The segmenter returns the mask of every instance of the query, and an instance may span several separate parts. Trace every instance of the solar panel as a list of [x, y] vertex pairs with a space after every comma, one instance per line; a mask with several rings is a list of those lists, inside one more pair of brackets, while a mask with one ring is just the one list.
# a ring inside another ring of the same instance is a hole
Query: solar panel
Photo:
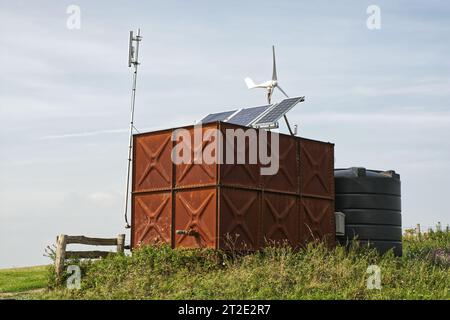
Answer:
[[270, 110], [252, 125], [267, 124], [273, 123], [277, 121], [296, 105], [298, 103], [302, 101], [304, 101], [304, 97], [296, 97], [294, 98], [290, 98], [282, 100], [281, 102], [277, 104]]
[[231, 118], [227, 121], [229, 123], [246, 126], [248, 125], [258, 117], [270, 107], [272, 105], [267, 105], [263, 106], [249, 108], [246, 108], [241, 110], [237, 113]]
[[225, 121], [230, 116], [237, 111], [235, 110], [231, 111], [228, 111], [210, 114], [205, 117], [200, 121], [203, 123], [207, 123], [219, 121]]

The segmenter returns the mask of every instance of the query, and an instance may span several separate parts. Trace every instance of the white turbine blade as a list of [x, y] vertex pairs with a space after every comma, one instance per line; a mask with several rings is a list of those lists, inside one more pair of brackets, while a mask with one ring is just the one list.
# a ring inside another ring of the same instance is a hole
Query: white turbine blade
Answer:
[[273, 52], [273, 69], [272, 80], [276, 81], [277, 79], [276, 65], [275, 56], [275, 51], [274, 46], [272, 46]]
[[276, 87], [288, 98], [290, 97], [284, 92], [286, 91], [282, 90], [282, 88], [278, 85]]
[[255, 88], [257, 86], [251, 78], [248, 77], [244, 79], [245, 82], [249, 90], [250, 89]]

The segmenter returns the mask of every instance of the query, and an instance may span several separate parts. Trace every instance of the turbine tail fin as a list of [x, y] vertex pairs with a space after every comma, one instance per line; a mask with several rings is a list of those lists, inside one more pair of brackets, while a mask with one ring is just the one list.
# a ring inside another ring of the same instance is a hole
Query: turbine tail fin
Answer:
[[250, 89], [255, 88], [257, 86], [251, 78], [248, 77], [244, 79], [245, 82], [249, 90]]

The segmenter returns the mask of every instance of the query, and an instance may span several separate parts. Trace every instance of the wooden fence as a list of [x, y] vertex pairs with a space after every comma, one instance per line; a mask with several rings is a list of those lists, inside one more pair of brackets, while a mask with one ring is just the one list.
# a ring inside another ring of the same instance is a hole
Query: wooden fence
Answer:
[[64, 270], [64, 264], [66, 259], [80, 258], [93, 259], [105, 257], [114, 252], [104, 251], [66, 251], [67, 244], [79, 244], [101, 246], [117, 246], [117, 253], [124, 253], [125, 247], [125, 234], [120, 234], [115, 238], [94, 238], [82, 236], [70, 236], [62, 234], [57, 237], [57, 244], [55, 262], [55, 269], [57, 280], [59, 282]]

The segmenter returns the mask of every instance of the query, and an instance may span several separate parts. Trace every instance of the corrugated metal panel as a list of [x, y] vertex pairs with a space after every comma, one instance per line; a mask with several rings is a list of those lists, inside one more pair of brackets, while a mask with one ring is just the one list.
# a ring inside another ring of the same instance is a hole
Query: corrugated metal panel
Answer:
[[[192, 150], [191, 155], [192, 162], [188, 163], [179, 164], [175, 166], [175, 187], [186, 187], [188, 188], [196, 186], [203, 186], [217, 183], [217, 175], [216, 164], [208, 164], [200, 158], [201, 163], [195, 163], [196, 154], [200, 151], [207, 152], [216, 142], [214, 138], [198, 143], [194, 143], [194, 126], [187, 129], [190, 133]], [[214, 123], [214, 124], [201, 127], [203, 136], [207, 130], [216, 128], [218, 124]]]
[[334, 145], [329, 143], [300, 138], [300, 159], [301, 199], [300, 203], [301, 221], [300, 233], [301, 235], [301, 242], [305, 243], [316, 240], [324, 240], [331, 245], [335, 244], [334, 200]]
[[153, 190], [164, 189], [170, 189], [172, 182], [172, 169], [171, 154], [172, 150], [171, 131], [162, 131], [164, 132], [159, 132], [141, 135], [134, 137], [133, 186], [133, 191]]
[[228, 165], [230, 164], [224, 164], [220, 166], [221, 182], [222, 184], [230, 186], [239, 186], [256, 188], [260, 188], [260, 182], [259, 167], [258, 165], [244, 164]]
[[137, 247], [141, 245], [149, 244], [166, 243], [171, 244], [172, 216], [172, 201], [171, 192], [159, 192], [161, 193], [141, 194], [133, 195], [132, 236], [132, 246]]
[[193, 231], [195, 235], [181, 234], [175, 234], [175, 243], [175, 247], [197, 247], [202, 248], [207, 247], [212, 248], [216, 248], [217, 203], [216, 199], [217, 195], [217, 188], [213, 187], [214, 188], [189, 189], [175, 192], [175, 215], [174, 220], [175, 233], [179, 230], [188, 231]]
[[299, 221], [298, 198], [297, 196], [288, 195], [276, 193], [272, 193], [264, 192], [262, 196], [262, 244], [265, 245], [270, 244], [274, 242], [279, 243], [286, 242], [295, 247], [298, 245], [299, 231]]
[[317, 198], [301, 197], [301, 204], [300, 231], [301, 237], [300, 242], [303, 244], [317, 240], [325, 240], [330, 245], [335, 245], [335, 233], [334, 210], [334, 202], [331, 200]]
[[334, 147], [332, 144], [300, 138], [300, 160], [301, 182], [301, 193], [304, 194], [318, 195], [334, 197]]
[[[260, 188], [260, 166], [258, 162], [254, 164], [249, 164], [250, 142], [249, 138], [245, 138], [245, 164], [237, 164], [237, 139], [235, 139], [234, 144], [235, 148], [233, 154], [234, 164], [227, 164], [227, 144], [230, 145], [230, 141], [226, 139], [227, 135], [226, 130], [232, 129], [246, 130], [250, 128], [229, 124], [221, 123], [220, 126], [223, 138], [223, 164], [220, 165], [220, 182], [222, 185], [235, 186], [241, 186], [255, 188]], [[258, 140], [251, 141], [252, 145], [257, 146]]]
[[259, 248], [259, 229], [261, 213], [260, 191], [230, 188], [221, 187], [220, 190], [220, 218], [219, 225], [220, 241], [219, 246], [224, 249], [249, 250], [255, 250]]
[[[299, 193], [299, 184], [298, 173], [299, 169], [298, 160], [298, 147], [297, 140], [295, 137], [284, 135], [279, 135], [279, 169], [277, 174], [273, 175], [267, 175], [262, 177], [264, 184], [264, 188], [267, 190], [283, 191], [293, 193]], [[268, 137], [269, 151], [270, 149], [270, 134]]]

